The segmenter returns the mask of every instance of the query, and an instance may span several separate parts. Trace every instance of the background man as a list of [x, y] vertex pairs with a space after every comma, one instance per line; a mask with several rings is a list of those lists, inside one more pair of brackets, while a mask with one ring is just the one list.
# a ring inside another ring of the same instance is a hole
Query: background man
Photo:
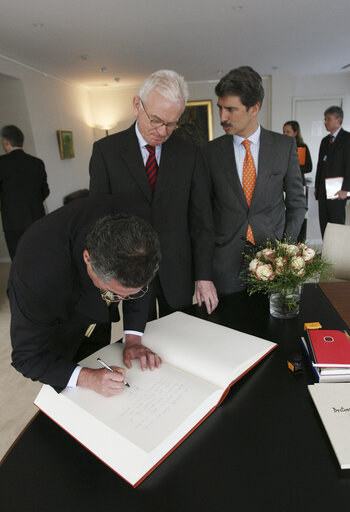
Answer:
[[50, 192], [47, 182], [47, 177], [43, 161], [24, 152], [23, 148], [24, 136], [21, 130], [15, 126], [9, 124], [1, 129], [2, 145], [7, 155], [0, 156], [0, 194], [2, 221], [4, 234], [11, 260], [14, 258], [18, 241], [26, 229], [36, 220], [45, 215], [43, 202]]
[[108, 196], [102, 201], [89, 198], [76, 201], [55, 211], [32, 225], [22, 237], [11, 270], [9, 284], [10, 291], [12, 356], [13, 366], [25, 376], [49, 384], [59, 391], [68, 386], [85, 386], [107, 396], [119, 393], [124, 386], [124, 370], [119, 369], [113, 373], [104, 369], [93, 370], [79, 367], [75, 362], [104, 346], [110, 342], [110, 322], [119, 319], [117, 303], [123, 300], [124, 312], [124, 327], [127, 333], [124, 354], [124, 364], [131, 368], [131, 360], [136, 357], [140, 359], [142, 369], [159, 367], [160, 358], [141, 344], [141, 337], [131, 334], [134, 330], [143, 332], [147, 320], [149, 296], [147, 286], [157, 271], [160, 259], [159, 241], [155, 232], [149, 223], [137, 217], [116, 213], [127, 210], [127, 206]]
[[[330, 106], [324, 113], [324, 122], [326, 130], [331, 133], [321, 140], [317, 168], [315, 186], [315, 196], [318, 201], [320, 229], [323, 238], [325, 229], [328, 222], [340, 224], [345, 224], [345, 212], [347, 193], [350, 189], [350, 133], [345, 131], [341, 127], [343, 119], [343, 110], [337, 106]], [[343, 177], [343, 183], [341, 189], [337, 193], [338, 199], [332, 200], [326, 198], [325, 179], [335, 177]]]
[[261, 245], [268, 237], [272, 240], [282, 238], [284, 234], [296, 241], [306, 211], [306, 207], [295, 139], [266, 130], [258, 124], [257, 118], [264, 96], [261, 76], [250, 67], [241, 67], [231, 71], [221, 79], [215, 89], [222, 127], [227, 134], [209, 143], [205, 149], [211, 177], [213, 210], [216, 238], [216, 244], [214, 256], [214, 283], [220, 295], [241, 290], [243, 286], [240, 277], [242, 262], [242, 253], [249, 250], [255, 245]]
[[[138, 96], [133, 98], [133, 109], [137, 122], [127, 130], [102, 139], [94, 144], [90, 165], [90, 195], [113, 194], [116, 202], [127, 198], [132, 207], [141, 206], [146, 209], [159, 236], [162, 253], [162, 260], [158, 276], [154, 283], [154, 290], [158, 300], [160, 316], [189, 305], [192, 301], [195, 279], [197, 300], [200, 306], [203, 298], [209, 314], [217, 307], [217, 294], [212, 282], [212, 260], [214, 241], [211, 209], [206, 171], [202, 155], [197, 147], [173, 134], [184, 108], [188, 95], [187, 87], [182, 77], [173, 71], [161, 70], [150, 75], [141, 85]], [[154, 299], [150, 318], [155, 318], [155, 303]]]

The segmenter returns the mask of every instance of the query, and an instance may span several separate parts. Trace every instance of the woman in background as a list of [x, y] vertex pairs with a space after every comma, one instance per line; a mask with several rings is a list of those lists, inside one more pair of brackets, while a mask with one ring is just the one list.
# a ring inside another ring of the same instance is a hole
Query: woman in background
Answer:
[[[300, 126], [297, 121], [292, 120], [284, 123], [283, 128], [283, 134], [293, 137], [295, 137], [298, 151], [299, 160], [300, 168], [302, 176], [303, 184], [305, 188], [305, 193], [306, 203], [308, 207], [308, 188], [306, 185], [305, 177], [304, 174], [312, 172], [312, 162], [310, 152], [307, 145], [305, 144], [301, 135]], [[298, 238], [298, 242], [305, 242], [306, 238], [307, 219], [305, 218], [302, 225]]]
[[299, 159], [300, 167], [302, 175], [303, 183], [305, 186], [305, 179], [304, 174], [312, 172], [312, 162], [310, 152], [307, 145], [305, 144], [301, 135], [300, 126], [298, 122], [292, 120], [284, 123], [283, 128], [283, 134], [293, 137], [295, 137], [298, 150]]

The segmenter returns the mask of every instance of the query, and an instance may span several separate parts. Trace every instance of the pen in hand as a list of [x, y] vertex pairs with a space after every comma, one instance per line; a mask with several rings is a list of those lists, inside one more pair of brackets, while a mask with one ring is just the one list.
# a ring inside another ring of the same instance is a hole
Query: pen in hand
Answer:
[[[100, 358], [98, 356], [97, 360], [103, 367], [112, 372], [114, 372], [114, 370], [109, 366]], [[130, 387], [129, 383], [126, 381], [124, 381], [124, 385], [128, 387]]]

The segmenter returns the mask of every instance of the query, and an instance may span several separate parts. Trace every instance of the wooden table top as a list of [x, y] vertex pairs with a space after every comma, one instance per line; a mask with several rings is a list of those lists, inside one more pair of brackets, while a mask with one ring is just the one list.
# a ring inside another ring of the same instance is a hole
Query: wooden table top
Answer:
[[331, 282], [324, 282], [318, 283], [322, 291], [344, 321], [350, 330], [350, 281], [333, 281]]

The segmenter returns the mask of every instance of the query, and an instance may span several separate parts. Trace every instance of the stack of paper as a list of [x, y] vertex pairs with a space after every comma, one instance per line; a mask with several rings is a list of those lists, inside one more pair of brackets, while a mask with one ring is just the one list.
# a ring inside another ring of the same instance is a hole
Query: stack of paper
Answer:
[[316, 329], [307, 331], [306, 340], [303, 340], [305, 349], [311, 362], [315, 374], [319, 382], [350, 382], [350, 339], [347, 333], [337, 330], [332, 330]]

